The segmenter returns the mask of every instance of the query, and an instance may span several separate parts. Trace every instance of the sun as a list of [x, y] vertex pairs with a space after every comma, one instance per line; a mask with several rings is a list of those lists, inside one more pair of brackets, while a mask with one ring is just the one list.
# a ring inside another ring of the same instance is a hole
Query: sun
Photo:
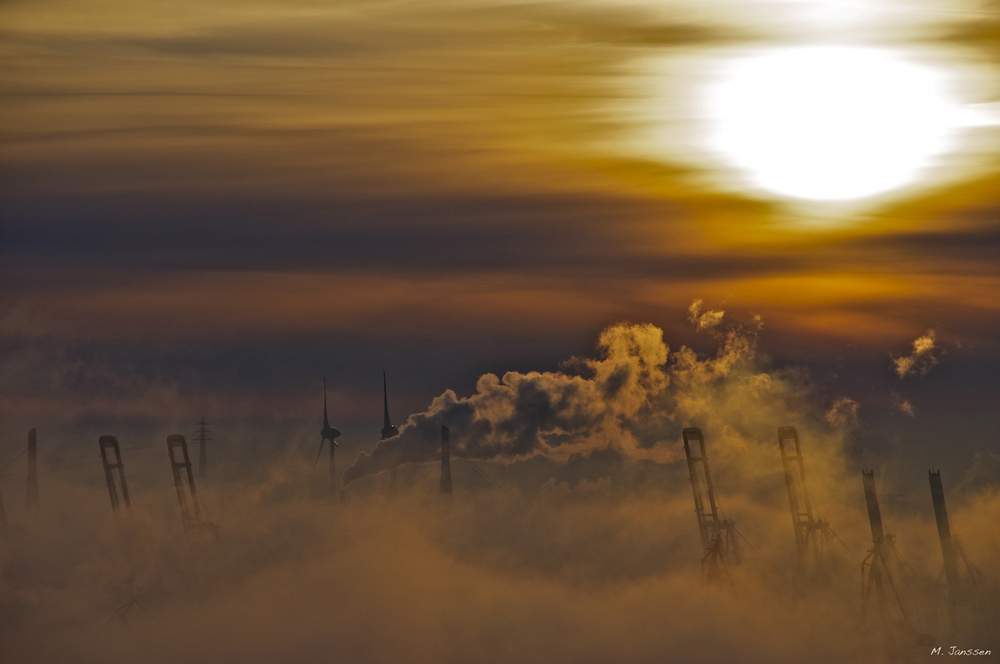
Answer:
[[949, 148], [954, 134], [957, 106], [950, 97], [943, 75], [931, 68], [908, 62], [888, 51], [856, 47], [789, 47], [739, 59], [708, 88], [706, 113], [710, 122], [709, 147], [739, 171], [751, 186], [787, 197], [817, 201], [845, 201], [865, 198], [910, 185]]

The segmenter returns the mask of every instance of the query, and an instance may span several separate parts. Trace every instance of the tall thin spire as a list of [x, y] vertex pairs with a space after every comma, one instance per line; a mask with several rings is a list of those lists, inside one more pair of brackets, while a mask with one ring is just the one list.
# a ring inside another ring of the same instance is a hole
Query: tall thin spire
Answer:
[[384, 412], [384, 425], [381, 432], [382, 436], [382, 440], [388, 439], [398, 435], [398, 427], [392, 424], [390, 419], [387, 398], [387, 391], [386, 374], [383, 369]]
[[392, 427], [388, 409], [387, 394], [387, 384], [386, 373], [383, 369], [383, 381], [384, 403], [384, 427], [388, 428]]

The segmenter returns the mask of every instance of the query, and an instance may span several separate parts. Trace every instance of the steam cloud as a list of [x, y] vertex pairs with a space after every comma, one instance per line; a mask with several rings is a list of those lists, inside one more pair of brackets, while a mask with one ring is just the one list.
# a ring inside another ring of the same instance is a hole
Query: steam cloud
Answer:
[[564, 460], [573, 454], [584, 454], [613, 445], [635, 457], [655, 455], [645, 430], [631, 431], [628, 425], [637, 423], [640, 413], [650, 420], [657, 419], [652, 407], [655, 398], [665, 390], [670, 381], [663, 368], [670, 350], [662, 341], [662, 330], [648, 324], [621, 323], [605, 330], [599, 338], [600, 360], [574, 358], [568, 363], [578, 374], [559, 372], [507, 372], [502, 379], [491, 373], [480, 377], [474, 395], [460, 399], [451, 389], [435, 399], [426, 412], [410, 416], [399, 436], [379, 443], [370, 454], [361, 453], [345, 475], [346, 483], [405, 463], [429, 462], [438, 457], [441, 425], [450, 427], [453, 454], [469, 459], [512, 461], [538, 455]]
[[[345, 475], [345, 483], [408, 463], [427, 463], [439, 458], [440, 426], [450, 427], [452, 454], [468, 459], [510, 461], [540, 456], [558, 461], [611, 448], [626, 458], [669, 462], [677, 457], [676, 436], [680, 427], [728, 418], [729, 426], [717, 431], [718, 435], [745, 440], [775, 427], [775, 422], [792, 422], [786, 402], [801, 390], [794, 376], [761, 370], [756, 354], [757, 336], [763, 322], [756, 316], [746, 325], [733, 323], [723, 332], [718, 329], [723, 312], [700, 313], [700, 299], [689, 308], [696, 327], [712, 329], [721, 346], [714, 357], [702, 357], [686, 346], [671, 354], [660, 329], [650, 324], [619, 323], [604, 330], [598, 342], [599, 359], [571, 358], [559, 372], [508, 372], [501, 378], [489, 373], [479, 378], [474, 395], [462, 399], [449, 389], [433, 401], [427, 411], [410, 416], [398, 437], [379, 442], [371, 453], [360, 453]], [[837, 416], [827, 415], [828, 423], [837, 427], [856, 422], [857, 403], [847, 399], [834, 405]], [[814, 428], [822, 423], [822, 417], [811, 417]]]
[[858, 412], [860, 408], [860, 403], [849, 398], [843, 397], [835, 401], [825, 415], [826, 421], [834, 427], [843, 428], [856, 428], [859, 423]]
[[894, 392], [891, 395], [892, 404], [895, 409], [904, 414], [910, 417], [916, 417], [917, 409], [913, 406], [911, 402], [898, 393]]
[[924, 377], [938, 362], [938, 358], [935, 353], [937, 349], [936, 342], [936, 333], [932, 328], [924, 335], [916, 339], [913, 343], [913, 350], [911, 354], [898, 357], [893, 359], [895, 370], [900, 379], [918, 375]]
[[721, 324], [725, 312], [720, 310], [710, 310], [702, 311], [703, 300], [697, 299], [689, 306], [689, 321], [693, 323], [699, 331], [704, 330], [710, 330]]

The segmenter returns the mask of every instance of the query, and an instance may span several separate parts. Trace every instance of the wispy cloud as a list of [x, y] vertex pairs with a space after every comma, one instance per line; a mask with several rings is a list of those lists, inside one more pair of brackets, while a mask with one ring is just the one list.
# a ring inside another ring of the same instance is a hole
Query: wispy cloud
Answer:
[[825, 414], [825, 419], [831, 426], [841, 429], [853, 429], [857, 427], [859, 423], [858, 412], [860, 408], [860, 403], [847, 397], [841, 397], [834, 402]]
[[912, 404], [912, 403], [897, 392], [893, 392], [891, 396], [893, 408], [899, 412], [910, 417], [916, 417], [917, 409]]
[[725, 312], [722, 310], [702, 310], [703, 303], [703, 299], [695, 299], [689, 307], [689, 321], [694, 324], [699, 331], [708, 330], [712, 330], [722, 323]]
[[924, 377], [938, 362], [938, 353], [939, 347], [936, 343], [936, 333], [932, 328], [924, 335], [916, 339], [913, 343], [913, 351], [908, 355], [893, 358], [894, 369], [900, 379], [915, 376]]

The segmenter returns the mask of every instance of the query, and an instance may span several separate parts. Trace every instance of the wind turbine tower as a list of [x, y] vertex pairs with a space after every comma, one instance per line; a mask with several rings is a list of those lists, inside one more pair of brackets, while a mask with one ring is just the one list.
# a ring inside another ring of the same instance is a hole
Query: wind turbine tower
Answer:
[[326, 382], [324, 377], [323, 385], [324, 391], [324, 403], [323, 426], [321, 433], [321, 443], [317, 457], [317, 462], [322, 452], [324, 443], [329, 440], [329, 458], [330, 462], [329, 473], [329, 490], [331, 499], [335, 499], [338, 494], [338, 483], [336, 475], [335, 454], [335, 449], [339, 447], [335, 439], [341, 435], [340, 431], [330, 425], [328, 415], [326, 387]]
[[[385, 371], [383, 371], [384, 412], [384, 425], [381, 431], [381, 440], [385, 440], [399, 435], [398, 427], [392, 424], [390, 419], [387, 398], [387, 388]], [[397, 472], [394, 466], [390, 472], [390, 483], [392, 492], [395, 492], [397, 487]]]

